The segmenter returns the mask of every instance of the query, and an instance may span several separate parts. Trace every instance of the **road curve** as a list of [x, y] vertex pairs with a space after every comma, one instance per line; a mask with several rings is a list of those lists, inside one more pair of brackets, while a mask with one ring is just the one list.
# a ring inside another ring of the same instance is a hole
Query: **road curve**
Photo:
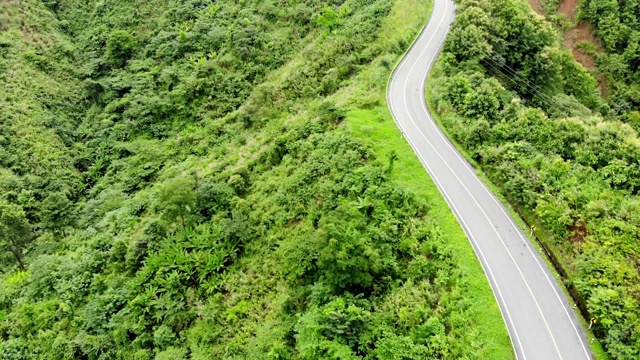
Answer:
[[489, 281], [507, 327], [517, 358], [522, 360], [591, 359], [591, 353], [586, 343], [584, 331], [564, 294], [546, 264], [501, 203], [477, 176], [473, 168], [464, 159], [439, 128], [427, 109], [424, 93], [427, 75], [437, 56], [454, 18], [455, 4], [450, 0], [435, 0], [431, 19], [392, 74], [387, 91], [388, 105], [399, 127], [453, 211], [469, 239]]

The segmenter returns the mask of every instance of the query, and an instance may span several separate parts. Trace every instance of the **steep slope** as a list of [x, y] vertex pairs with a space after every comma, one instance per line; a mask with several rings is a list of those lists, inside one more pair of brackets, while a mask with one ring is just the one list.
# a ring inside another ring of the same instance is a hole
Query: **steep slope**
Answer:
[[81, 122], [84, 109], [84, 98], [81, 83], [74, 75], [76, 56], [75, 48], [59, 30], [60, 23], [37, 2], [26, 1], [19, 4], [15, 2], [0, 2], [0, 58], [0, 81], [2, 88], [0, 95], [0, 206], [0, 214], [5, 220], [0, 231], [3, 261], [22, 266], [25, 248], [34, 240], [33, 234], [24, 228], [24, 224], [55, 234], [61, 233], [76, 218], [72, 212], [72, 202], [78, 199], [81, 175], [74, 166], [77, 155], [75, 130]]
[[430, 86], [429, 97], [433, 107], [441, 112], [441, 122], [455, 140], [538, 230], [537, 234], [555, 255], [586, 321], [595, 320], [592, 329], [595, 336], [603, 341], [606, 350], [614, 359], [631, 359], [640, 357], [639, 300], [640, 267], [638, 262], [640, 169], [640, 141], [637, 131], [612, 112], [607, 102], [597, 96], [595, 80], [588, 71], [576, 63], [568, 52], [561, 50], [554, 29], [524, 6], [523, 2], [509, 0], [493, 1], [461, 1], [459, 13]]
[[[393, 62], [403, 52], [428, 16], [428, 4], [423, 1], [345, 1], [145, 2], [57, 1], [13, 4], [15, 19], [2, 34], [19, 34], [20, 18], [32, 7], [38, 19], [52, 27], [35, 30], [28, 36], [51, 36], [70, 47], [59, 62], [70, 67], [51, 74], [50, 88], [72, 97], [54, 94], [61, 107], [52, 110], [61, 123], [50, 125], [53, 130], [69, 129], [68, 139], [46, 135], [44, 126], [29, 132], [48, 137], [27, 142], [32, 146], [59, 140], [60, 154], [47, 149], [38, 159], [55, 158], [61, 164], [42, 170], [48, 182], [67, 179], [56, 171], [66, 169], [74, 176], [66, 207], [48, 228], [30, 214], [29, 204], [45, 203], [38, 197], [31, 203], [4, 194], [0, 231], [20, 230], [30, 240], [24, 244], [24, 272], [10, 256], [4, 261], [0, 290], [0, 356], [4, 359], [221, 359], [324, 359], [388, 358], [399, 354], [410, 359], [509, 357], [510, 350], [503, 324], [477, 317], [471, 299], [492, 298], [486, 282], [468, 282], [464, 272], [481, 273], [477, 263], [462, 268], [457, 262], [460, 252], [451, 240], [461, 229], [443, 231], [432, 212], [443, 199], [419, 197], [394, 181], [398, 156], [381, 154], [345, 128], [351, 110], [383, 107], [384, 87]], [[408, 29], [390, 32], [390, 24], [412, 8]], [[31, 179], [40, 168], [22, 160], [13, 162], [26, 167], [15, 175]], [[494, 302], [483, 308], [486, 318], [500, 318]], [[29, 87], [24, 89], [26, 107], [43, 100], [30, 100]], [[14, 50], [2, 62], [17, 67]], [[54, 61], [49, 53], [36, 53], [38, 61]], [[11, 148], [17, 155], [26, 155], [20, 148]]]
[[636, 130], [640, 130], [640, 65], [640, 52], [638, 48], [640, 44], [640, 28], [638, 24], [640, 17], [640, 6], [637, 2], [629, 1], [614, 1], [600, 2], [584, 0], [578, 3], [578, 18], [588, 22], [595, 35], [602, 45], [604, 52], [594, 52], [593, 45], [587, 44], [596, 57], [598, 70], [606, 79], [611, 88], [611, 94], [610, 99], [612, 114], [631, 124]]

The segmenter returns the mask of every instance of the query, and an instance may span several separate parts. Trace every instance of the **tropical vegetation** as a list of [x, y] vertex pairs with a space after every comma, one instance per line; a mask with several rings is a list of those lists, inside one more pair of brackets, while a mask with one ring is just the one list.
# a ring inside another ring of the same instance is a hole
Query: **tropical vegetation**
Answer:
[[635, 359], [640, 357], [640, 139], [634, 120], [637, 116], [637, 38], [637, 7], [635, 2], [585, 1], [581, 5], [585, 15], [596, 24], [596, 35], [602, 38], [608, 52], [598, 59], [612, 80], [614, 90], [609, 98], [601, 97], [594, 73], [578, 64], [569, 52], [562, 49], [556, 29], [542, 17], [533, 13], [526, 3], [514, 0], [460, 0], [457, 16], [428, 89], [428, 97], [433, 109], [439, 113], [442, 124], [465, 152], [501, 190], [508, 199], [539, 227], [539, 235], [559, 260], [569, 276], [567, 282], [578, 291], [578, 300], [585, 305], [589, 317], [598, 320], [592, 330], [603, 343], [607, 353], [614, 359]]
[[[398, 180], [397, 164], [406, 162], [407, 145], [381, 153], [364, 136], [355, 134], [348, 123], [356, 110], [372, 130], [378, 124], [394, 125], [387, 112], [368, 116], [385, 108], [384, 91], [391, 69], [428, 17], [429, 3], [423, 0], [243, 1], [129, 1], [27, 0], [0, 2], [0, 242], [0, 359], [476, 359], [513, 357], [508, 336], [478, 262], [458, 259], [472, 250], [438, 194], [426, 180], [414, 189]], [[449, 219], [445, 228], [438, 219]]]

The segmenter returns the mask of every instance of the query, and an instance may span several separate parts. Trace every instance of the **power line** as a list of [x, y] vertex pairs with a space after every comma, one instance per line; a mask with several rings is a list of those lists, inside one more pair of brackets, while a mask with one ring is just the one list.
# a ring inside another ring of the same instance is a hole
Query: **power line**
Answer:
[[516, 85], [521, 86], [519, 87], [524, 87], [524, 91], [528, 92], [534, 98], [537, 94], [535, 89], [529, 90], [530, 86], [519, 79], [518, 78], [513, 76], [509, 76], [503, 73], [501, 69], [497, 66], [493, 64], [488, 61], [483, 59], [482, 61], [484, 61], [486, 65], [490, 66], [494, 71], [495, 69], [494, 75], [496, 72], [498, 73], [506, 78]]
[[544, 91], [539, 88], [534, 84], [528, 81], [528, 79], [521, 75], [517, 73], [517, 71], [509, 66], [506, 62], [500, 62], [500, 63], [492, 57], [490, 57], [487, 59], [498, 65], [502, 68], [506, 68], [508, 72], [514, 76], [519, 77], [536, 91], [539, 92], [544, 93]]
[[[496, 55], [486, 52], [487, 57], [480, 60], [497, 71], [513, 83], [521, 87], [534, 98], [537, 96], [537, 98], [550, 107], [555, 106], [561, 109], [565, 116], [570, 116], [571, 112], [567, 105], [561, 103], [554, 99], [550, 93], [543, 90], [538, 87], [523, 76], [517, 73], [517, 71], [504, 62], [498, 62], [494, 57]], [[508, 74], [503, 71], [504, 68]]]
[[544, 104], [549, 107], [554, 106], [560, 107], [562, 109], [565, 116], [569, 116], [570, 112], [566, 111], [567, 107], [563, 104], [556, 101], [548, 95], [540, 91], [534, 89], [531, 85], [524, 82], [525, 81], [514, 76], [510, 76], [502, 72], [501, 69], [494, 65], [489, 62], [485, 62], [485, 64], [492, 68], [495, 71], [490, 71], [495, 77], [497, 72], [504, 76], [508, 80], [514, 84], [524, 88], [524, 90], [533, 97], [536, 98], [536, 97]]

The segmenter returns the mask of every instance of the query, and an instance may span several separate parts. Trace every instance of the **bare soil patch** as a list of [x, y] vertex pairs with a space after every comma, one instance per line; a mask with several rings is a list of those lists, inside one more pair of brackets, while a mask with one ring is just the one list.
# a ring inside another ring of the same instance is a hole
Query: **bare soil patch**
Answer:
[[[587, 22], [581, 22], [565, 32], [565, 47], [572, 52], [574, 58], [587, 69], [593, 69], [595, 65], [595, 60], [594, 56], [585, 53], [579, 49], [576, 49], [576, 44], [583, 41], [594, 43], [598, 51], [602, 51], [600, 44], [593, 34]], [[579, 0], [562, 0], [556, 13], [563, 14], [569, 19], [573, 19], [577, 11]]]
[[565, 15], [569, 18], [573, 18], [577, 10], [577, 7], [579, 0], [563, 0], [559, 5], [557, 12]]
[[598, 83], [598, 91], [600, 92], [601, 96], [605, 98], [605, 99], [609, 99], [610, 94], [608, 84], [604, 75], [599, 75], [596, 79]]
[[569, 235], [569, 241], [573, 244], [577, 243], [581, 243], [585, 241], [585, 237], [588, 236], [588, 231], [585, 223], [579, 220], [575, 220], [573, 224], [568, 227]]
[[580, 49], [576, 48], [576, 44], [583, 41], [587, 41], [593, 43], [596, 47], [598, 51], [601, 51], [601, 47], [599, 42], [593, 34], [587, 22], [581, 22], [576, 26], [568, 30], [565, 34], [565, 47], [572, 52], [574, 58], [587, 69], [593, 69], [595, 64], [595, 60], [594, 56], [585, 53]]
[[[602, 52], [602, 45], [594, 35], [587, 22], [583, 21], [565, 32], [564, 42], [565, 46], [572, 54], [575, 60], [588, 70], [595, 70], [595, 57], [576, 47], [578, 43], [586, 41], [594, 44], [597, 52]], [[564, 15], [571, 20], [575, 17], [579, 0], [563, 0], [559, 5], [557, 12]], [[604, 76], [601, 75], [596, 78], [598, 82], [598, 90], [603, 97], [608, 97], [608, 87]], [[538, 0], [529, 0], [532, 1], [540, 1]]]
[[544, 13], [540, 0], [527, 0], [529, 4], [534, 11], [540, 15], [544, 15]]

